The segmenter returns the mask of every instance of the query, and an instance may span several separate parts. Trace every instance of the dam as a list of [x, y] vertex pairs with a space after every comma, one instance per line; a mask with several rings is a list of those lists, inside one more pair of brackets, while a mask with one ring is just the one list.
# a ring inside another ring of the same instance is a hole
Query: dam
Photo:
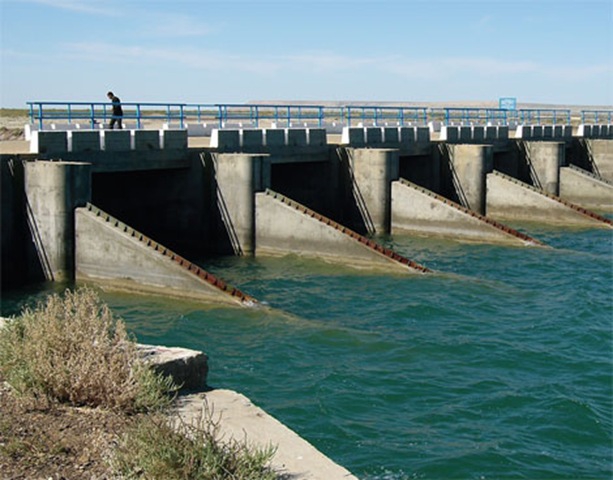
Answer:
[[26, 133], [29, 142], [27, 152], [2, 155], [2, 289], [38, 280], [99, 282], [117, 288], [242, 305], [256, 305], [258, 300], [207, 271], [206, 258], [222, 255], [281, 256], [294, 253], [359, 270], [374, 270], [395, 275], [429, 275], [433, 269], [382, 245], [377, 239], [386, 235], [421, 235], [446, 237], [462, 241], [500, 244], [518, 247], [544, 247], [540, 240], [509, 225], [519, 222], [610, 229], [613, 225], [603, 214], [613, 209], [613, 124], [610, 112], [582, 112], [581, 123], [572, 125], [569, 112], [552, 110], [543, 112], [469, 109], [436, 112], [419, 109], [361, 107], [331, 114], [320, 107], [236, 106], [220, 106], [212, 122], [204, 123], [201, 110], [188, 122], [184, 106], [169, 105], [161, 128], [147, 128], [139, 106], [126, 115], [126, 130], [101, 129], [107, 119], [93, 103], [89, 112], [78, 114], [78, 105], [68, 109], [69, 115], [45, 114], [43, 103], [38, 103]]

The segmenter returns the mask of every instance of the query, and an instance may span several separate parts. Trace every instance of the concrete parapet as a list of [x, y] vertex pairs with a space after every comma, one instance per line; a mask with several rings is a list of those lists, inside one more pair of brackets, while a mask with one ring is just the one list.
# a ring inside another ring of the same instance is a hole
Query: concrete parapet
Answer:
[[68, 151], [73, 152], [101, 151], [101, 139], [100, 132], [95, 130], [74, 130], [67, 132], [67, 143]]
[[67, 152], [68, 150], [67, 131], [43, 131], [39, 130], [31, 132], [30, 147], [30, 153], [46, 154], [50, 155]]
[[484, 141], [487, 142], [493, 142], [497, 140], [498, 140], [498, 127], [494, 125], [489, 125], [485, 127], [484, 136]]
[[497, 128], [497, 136], [499, 140], [505, 140], [505, 141], [509, 139], [509, 126], [505, 125], [499, 125]]
[[101, 149], [105, 151], [112, 152], [128, 151], [131, 150], [132, 139], [130, 130], [103, 130], [100, 132], [101, 140]]
[[400, 127], [399, 130], [400, 140], [401, 144], [405, 147], [410, 147], [414, 145], [417, 141], [416, 131], [415, 127]]
[[70, 280], [74, 278], [75, 230], [74, 209], [87, 203], [91, 197], [91, 163], [36, 161], [24, 163], [25, 187], [28, 208], [27, 212], [31, 235], [44, 273], [47, 280]]
[[599, 139], [613, 139], [613, 125], [605, 124], [580, 124], [577, 129], [577, 137]]
[[447, 237], [457, 239], [474, 242], [507, 244], [514, 245], [541, 245], [538, 241], [531, 238], [526, 235], [476, 213], [458, 204], [404, 179], [392, 182], [392, 233], [406, 232]]
[[159, 131], [160, 141], [160, 148], [167, 150], [183, 150], [187, 149], [188, 143], [188, 139], [187, 129], [163, 129]]
[[110, 288], [152, 292], [172, 296], [193, 298], [208, 302], [247, 305], [253, 305], [255, 301], [251, 298], [195, 265], [116, 219], [94, 207], [89, 205], [75, 210], [76, 238], [76, 251], [75, 258], [77, 279], [104, 283]]
[[327, 145], [327, 136], [325, 128], [307, 128], [307, 142], [309, 146], [321, 147]]
[[396, 144], [400, 143], [400, 132], [398, 127], [383, 127], [383, 142], [386, 144]]
[[383, 133], [381, 127], [366, 127], [365, 130], [365, 141], [367, 145], [373, 145], [380, 146], [383, 142]]
[[472, 129], [472, 141], [476, 143], [482, 143], [485, 139], [485, 127], [483, 126], [473, 126]]
[[213, 129], [210, 141], [210, 148], [215, 149], [221, 152], [236, 152], [240, 150], [240, 132], [236, 129]]
[[554, 196], [499, 172], [494, 172], [487, 175], [487, 200], [486, 209], [488, 217], [516, 221], [537, 221], [555, 225], [580, 226], [612, 228], [613, 222], [588, 210]]
[[251, 149], [257, 149], [261, 150], [264, 145], [264, 129], [241, 129], [239, 132], [239, 140], [241, 147], [248, 150]]
[[358, 147], [365, 145], [365, 131], [363, 127], [343, 127], [341, 139], [341, 144], [353, 146]]
[[445, 141], [449, 143], [457, 143], [460, 137], [459, 130], [459, 126], [451, 126], [446, 125], [442, 126], [439, 138], [441, 141]]
[[296, 147], [303, 147], [307, 146], [307, 133], [306, 129], [302, 128], [288, 128], [286, 131], [286, 142], [287, 146]]
[[160, 150], [160, 130], [131, 130], [133, 150], [141, 151]]
[[417, 144], [418, 143], [426, 143], [430, 142], [430, 131], [428, 127], [414, 127], [415, 131], [415, 136]]
[[544, 135], [543, 133], [545, 128], [541, 125], [535, 125], [533, 126], [532, 127], [532, 134], [531, 138], [536, 139], [542, 139]]
[[256, 194], [256, 255], [283, 255], [291, 253], [318, 258], [335, 263], [341, 263], [354, 268], [362, 269], [366, 268], [371, 269], [409, 273], [427, 273], [428, 269], [395, 253], [319, 214], [283, 196], [269, 190]]
[[460, 126], [459, 129], [459, 142], [462, 143], [471, 143], [472, 139], [472, 127], [468, 126]]
[[607, 181], [602, 178], [572, 165], [560, 168], [560, 176], [559, 193], [560, 197], [568, 201], [588, 209], [611, 211], [613, 210], [613, 183]]
[[281, 147], [285, 146], [286, 142], [285, 137], [285, 129], [264, 129], [264, 142], [267, 147]]

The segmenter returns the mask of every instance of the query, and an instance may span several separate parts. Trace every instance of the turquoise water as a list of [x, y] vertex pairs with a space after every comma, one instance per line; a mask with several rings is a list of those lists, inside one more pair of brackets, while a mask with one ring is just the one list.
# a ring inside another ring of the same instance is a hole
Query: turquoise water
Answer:
[[[143, 296], [104, 293], [103, 298], [124, 318], [142, 342], [177, 345], [206, 351], [210, 358], [209, 385], [238, 390], [303, 436], [331, 458], [365, 479], [543, 479], [610, 478], [613, 474], [613, 233], [609, 230], [531, 229], [530, 233], [555, 248], [520, 248], [464, 244], [438, 240], [399, 237], [382, 240], [404, 255], [442, 273], [424, 276], [372, 275], [291, 256], [280, 259], [226, 258], [207, 264], [209, 269], [270, 306], [262, 309], [208, 308], [194, 303]], [[45, 291], [43, 287], [4, 296], [2, 304], [5, 316]]]

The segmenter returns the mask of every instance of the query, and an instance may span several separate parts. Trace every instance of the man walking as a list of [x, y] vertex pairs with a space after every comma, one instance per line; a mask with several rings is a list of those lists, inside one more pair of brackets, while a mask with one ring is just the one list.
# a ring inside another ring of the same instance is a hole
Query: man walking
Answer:
[[112, 117], [110, 121], [109, 128], [113, 130], [116, 122], [119, 130], [123, 128], [122, 123], [123, 112], [120, 99], [113, 94], [110, 90], [107, 94], [107, 97], [111, 100], [112, 104]]

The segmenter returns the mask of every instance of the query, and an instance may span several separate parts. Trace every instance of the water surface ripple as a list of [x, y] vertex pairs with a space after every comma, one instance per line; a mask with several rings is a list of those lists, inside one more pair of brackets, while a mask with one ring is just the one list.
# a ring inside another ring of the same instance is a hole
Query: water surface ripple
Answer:
[[[291, 256], [280, 259], [226, 258], [207, 263], [211, 270], [272, 307], [256, 310], [217, 308], [203, 309], [201, 305], [144, 296], [104, 294], [104, 298], [125, 319], [141, 341], [201, 349], [210, 354], [210, 385], [240, 390], [361, 479], [495, 479], [594, 478], [609, 479], [612, 475], [612, 324], [613, 247], [611, 231], [542, 229], [531, 233], [554, 248], [516, 248], [465, 244], [400, 236], [382, 239], [387, 245], [441, 273], [427, 276], [372, 275]], [[4, 296], [3, 311], [14, 309], [40, 294], [37, 290]]]

